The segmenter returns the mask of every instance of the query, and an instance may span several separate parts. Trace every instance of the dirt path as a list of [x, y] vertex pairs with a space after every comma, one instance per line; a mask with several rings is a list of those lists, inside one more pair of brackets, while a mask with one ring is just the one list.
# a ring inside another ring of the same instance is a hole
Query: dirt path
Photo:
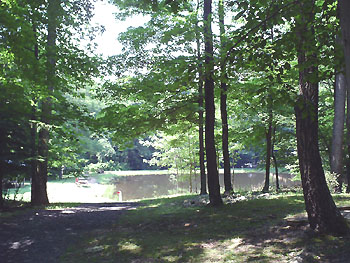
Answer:
[[0, 219], [0, 263], [52, 263], [59, 262], [59, 258], [69, 246], [81, 238], [81, 236], [92, 230], [108, 229], [112, 225], [116, 223], [123, 212], [136, 207], [137, 203], [101, 203], [97, 204], [82, 204], [77, 207], [58, 210], [33, 210], [27, 213], [15, 217]]

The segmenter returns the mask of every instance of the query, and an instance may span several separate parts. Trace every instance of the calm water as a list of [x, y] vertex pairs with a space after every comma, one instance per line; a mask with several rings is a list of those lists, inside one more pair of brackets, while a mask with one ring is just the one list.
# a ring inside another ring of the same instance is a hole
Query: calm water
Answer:
[[[123, 196], [123, 201], [137, 199], [148, 198], [179, 193], [185, 193], [190, 191], [190, 184], [188, 178], [183, 181], [176, 180], [175, 176], [167, 175], [138, 175], [134, 176], [128, 176], [115, 178], [113, 182], [115, 186], [115, 196], [117, 191], [121, 191]], [[265, 173], [236, 173], [234, 179], [234, 190], [261, 190], [264, 184]], [[301, 184], [297, 182], [291, 181], [291, 175], [287, 174], [280, 174], [279, 177], [280, 186], [295, 186]], [[198, 174], [194, 179], [192, 176], [192, 191], [199, 194], [200, 186], [200, 180]], [[270, 176], [270, 186], [275, 186], [275, 180], [274, 176]], [[220, 173], [220, 186], [223, 187], [223, 175]]]

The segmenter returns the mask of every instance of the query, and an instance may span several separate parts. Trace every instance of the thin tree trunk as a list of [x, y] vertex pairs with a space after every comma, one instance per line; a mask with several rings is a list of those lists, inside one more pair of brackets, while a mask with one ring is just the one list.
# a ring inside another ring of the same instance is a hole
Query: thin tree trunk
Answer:
[[193, 166], [192, 157], [191, 144], [190, 135], [188, 132], [188, 139], [189, 147], [188, 145], [189, 153], [189, 158], [190, 164], [189, 169], [190, 167], [189, 172], [189, 179], [190, 189], [190, 193], [194, 192], [193, 191], [192, 178], [192, 170], [193, 172], [192, 168]]
[[272, 142], [272, 117], [273, 119], [272, 106], [271, 100], [269, 97], [269, 105], [268, 128], [266, 134], [266, 157], [265, 176], [265, 182], [264, 186], [262, 190], [263, 193], [269, 192], [270, 180], [269, 181], [270, 173], [271, 160]]
[[338, 6], [340, 22], [344, 51], [345, 64], [346, 70], [345, 69], [346, 74], [346, 78], [348, 85], [348, 89], [350, 85], [350, 18], [349, 14], [350, 10], [350, 1], [348, 0], [338, 0]]
[[[345, 149], [349, 157], [350, 155], [350, 89], [349, 87], [350, 85], [347, 85], [346, 90], [347, 88], [346, 95], [346, 105], [347, 103], [346, 112], [346, 142]], [[345, 163], [346, 167], [347, 185], [346, 192], [349, 193], [350, 193], [350, 158], [346, 158]]]
[[[346, 117], [346, 145], [345, 145], [348, 156], [350, 156], [350, 92], [349, 85], [347, 85], [346, 100], [347, 100]], [[346, 158], [345, 164], [346, 166], [347, 185], [346, 193], [350, 193], [350, 158]]]
[[[36, 125], [37, 117], [37, 111], [36, 113], [37, 101], [35, 97], [33, 98], [34, 104], [32, 107], [32, 113], [31, 120], [32, 120], [30, 132], [31, 134], [31, 154], [30, 169], [30, 173], [33, 183], [33, 179], [36, 183], [37, 178], [39, 177], [38, 172], [38, 156], [37, 141], [38, 143], [37, 136], [37, 123]], [[37, 42], [36, 41], [34, 48], [34, 55], [36, 60], [39, 61], [39, 47]], [[31, 199], [35, 199], [35, 195], [36, 185], [32, 185], [31, 190]], [[37, 39], [37, 34], [36, 29], [35, 22], [33, 19], [33, 32], [35, 36], [35, 39]]]
[[205, 108], [206, 112], [205, 125], [205, 141], [207, 162], [208, 180], [209, 198], [211, 206], [218, 206], [223, 204], [220, 193], [219, 177], [217, 167], [216, 160], [215, 139], [214, 135], [215, 115], [214, 92], [214, 81], [213, 77], [214, 73], [213, 48], [213, 39], [211, 27], [212, 5], [212, 0], [204, 0], [204, 28], [205, 50], [205, 86], [204, 84], [205, 92]]
[[[196, 40], [197, 48], [198, 70], [199, 77], [198, 86], [198, 98], [199, 112], [198, 110], [199, 118], [199, 150], [200, 172], [200, 176], [201, 186], [200, 195], [207, 195], [207, 181], [205, 167], [205, 160], [204, 137], [204, 126], [203, 128], [204, 123], [203, 90], [203, 74], [202, 59], [200, 41], [200, 30], [198, 24], [198, 19], [196, 22]], [[199, 0], [198, 0], [197, 5], [197, 13], [199, 10]]]
[[345, 77], [341, 72], [337, 72], [335, 80], [334, 103], [334, 116], [333, 127], [332, 142], [330, 166], [331, 168], [331, 173], [335, 173], [337, 175], [338, 185], [336, 189], [337, 192], [341, 192], [342, 186], [343, 162], [343, 141], [344, 127], [345, 109], [346, 87], [346, 81]]
[[234, 168], [235, 162], [235, 153], [233, 150], [232, 157], [232, 174], [231, 179], [232, 177], [232, 186], [236, 185], [235, 184], [235, 166]]
[[[350, 6], [350, 1], [346, 0], [338, 0], [338, 8], [340, 21], [340, 25], [342, 34], [342, 39], [344, 51], [345, 65], [345, 74], [347, 85], [347, 123], [346, 121], [347, 129], [347, 150], [350, 155], [350, 97], [350, 18], [349, 14]], [[350, 161], [347, 157], [347, 175], [348, 181], [347, 192], [350, 192]]]
[[273, 132], [273, 137], [271, 153], [273, 161], [274, 161], [275, 172], [276, 184], [276, 189], [277, 191], [280, 190], [279, 181], [278, 164], [277, 159], [274, 152], [275, 141], [276, 131], [276, 127], [274, 127]]
[[0, 159], [0, 209], [3, 208], [4, 204], [3, 193], [3, 171], [4, 171], [3, 167], [3, 163]]
[[222, 145], [224, 168], [224, 180], [225, 194], [229, 194], [233, 190], [231, 180], [230, 163], [228, 141], [228, 131], [227, 108], [227, 77], [225, 61], [223, 56], [227, 55], [226, 54], [225, 49], [225, 34], [224, 11], [224, 0], [219, 0], [219, 20], [220, 30], [221, 60], [220, 64], [221, 73], [220, 96], [220, 106], [222, 125]]
[[334, 202], [327, 186], [320, 156], [318, 144], [318, 83], [317, 79], [318, 71], [316, 54], [305, 53], [311, 47], [315, 47], [313, 37], [310, 33], [314, 34], [312, 23], [315, 17], [313, 12], [314, 2], [299, 2], [302, 13], [296, 24], [297, 32], [297, 48], [299, 75], [299, 90], [300, 94], [295, 106], [296, 122], [297, 147], [305, 204], [309, 222], [311, 228], [323, 233], [329, 233], [337, 235], [347, 234], [349, 229], [345, 220], [340, 213]]
[[32, 106], [32, 110], [31, 137], [31, 163], [30, 161], [31, 166], [30, 168], [32, 181], [31, 194], [31, 200], [35, 199], [37, 185], [36, 183], [39, 176], [38, 173], [38, 161], [37, 140], [37, 126], [35, 122], [36, 120], [36, 110], [35, 106]]

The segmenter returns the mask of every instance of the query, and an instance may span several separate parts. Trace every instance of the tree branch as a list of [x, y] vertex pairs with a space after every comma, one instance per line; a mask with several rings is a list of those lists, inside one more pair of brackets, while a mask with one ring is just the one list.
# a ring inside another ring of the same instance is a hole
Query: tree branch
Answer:
[[265, 19], [263, 20], [258, 24], [252, 28], [245, 34], [239, 38], [239, 39], [228, 51], [226, 56], [224, 60], [224, 63], [226, 63], [230, 55], [237, 46], [249, 35], [255, 30], [260, 27], [260, 26], [276, 16], [283, 10], [287, 8], [292, 5], [296, 4], [299, 1], [297, 0], [294, 1], [283, 6], [277, 10]]

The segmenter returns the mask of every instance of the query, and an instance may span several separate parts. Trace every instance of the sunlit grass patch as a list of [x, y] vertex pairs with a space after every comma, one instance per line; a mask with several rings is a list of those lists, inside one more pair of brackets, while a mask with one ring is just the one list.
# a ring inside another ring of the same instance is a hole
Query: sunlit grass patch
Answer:
[[122, 241], [118, 243], [118, 250], [120, 251], [124, 251], [133, 254], [139, 254], [142, 250], [142, 248], [138, 245], [132, 242], [126, 241]]
[[[90, 255], [92, 263], [99, 258], [105, 262], [114, 262], [112, 258], [118, 256], [120, 262], [128, 262], [154, 259], [154, 262], [246, 262], [250, 260], [254, 262], [268, 262], [272, 260], [286, 259], [288, 254], [294, 249], [295, 245], [289, 246], [282, 240], [272, 240], [270, 236], [270, 229], [282, 222], [288, 214], [301, 213], [304, 209], [301, 195], [294, 196], [284, 196], [277, 199], [260, 199], [227, 205], [217, 208], [202, 206], [184, 206], [185, 201], [197, 196], [181, 196], [173, 198], [164, 198], [144, 201], [138, 209], [125, 213], [112, 231], [103, 234], [90, 245], [94, 246], [109, 245], [108, 252]], [[74, 252], [71, 256], [75, 259], [80, 257]], [[84, 262], [79, 260], [70, 261], [63, 262]]]

